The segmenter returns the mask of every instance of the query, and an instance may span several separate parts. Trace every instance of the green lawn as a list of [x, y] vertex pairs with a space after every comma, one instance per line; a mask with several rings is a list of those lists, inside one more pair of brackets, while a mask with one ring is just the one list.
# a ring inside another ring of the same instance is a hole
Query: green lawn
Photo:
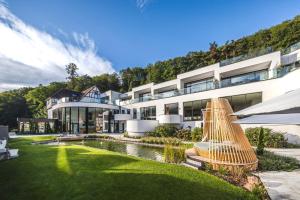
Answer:
[[10, 147], [20, 148], [20, 157], [16, 159], [0, 162], [0, 188], [1, 200], [19, 200], [23, 199], [38, 200], [50, 200], [70, 199], [74, 200], [105, 199], [137, 199], [141, 200], [150, 199], [168, 199], [172, 200], [179, 199], [251, 199], [252, 195], [245, 191], [226, 182], [204, 172], [193, 170], [182, 166], [160, 163], [120, 154], [109, 151], [74, 145], [61, 146], [31, 145], [31, 142], [44, 139], [40, 137], [16, 139], [10, 141]]

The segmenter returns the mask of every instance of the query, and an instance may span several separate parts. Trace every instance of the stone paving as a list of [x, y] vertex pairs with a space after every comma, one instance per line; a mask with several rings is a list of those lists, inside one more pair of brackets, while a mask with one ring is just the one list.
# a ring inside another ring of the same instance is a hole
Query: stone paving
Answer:
[[[290, 172], [278, 171], [273, 171], [257, 173], [261, 180], [265, 186], [268, 192], [268, 193], [272, 200], [300, 200], [300, 170], [295, 170]], [[289, 157], [293, 157], [300, 161], [300, 149], [267, 149], [267, 150], [275, 153], [275, 154]]]
[[259, 173], [258, 174], [261, 180], [265, 186], [268, 192], [268, 193], [272, 200], [299, 200], [300, 198], [300, 170], [294, 170], [296, 171], [289, 172], [285, 172], [271, 171], [267, 172]]

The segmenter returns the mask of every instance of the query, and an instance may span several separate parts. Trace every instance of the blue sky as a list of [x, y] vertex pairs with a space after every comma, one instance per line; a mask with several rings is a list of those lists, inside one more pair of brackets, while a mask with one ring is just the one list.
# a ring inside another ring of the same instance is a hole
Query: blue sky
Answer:
[[[100, 58], [102, 62], [106, 62], [105, 70], [96, 70], [82, 71], [90, 74], [111, 71], [133, 66], [145, 66], [150, 63], [157, 61], [184, 55], [191, 51], [207, 50], [210, 42], [215, 41], [219, 44], [223, 44], [227, 40], [236, 39], [253, 33], [261, 29], [266, 28], [292, 18], [300, 13], [300, 5], [298, 0], [218, 0], [91, 0], [87, 1], [79, 0], [25, 0], [5, 0], [9, 11], [24, 23], [36, 29], [41, 32], [45, 32], [61, 42], [76, 46], [80, 45], [84, 47], [88, 44], [95, 54], [96, 59]], [[71, 40], [70, 36], [74, 36], [74, 32], [78, 37]], [[83, 68], [87, 66], [78, 66]]]

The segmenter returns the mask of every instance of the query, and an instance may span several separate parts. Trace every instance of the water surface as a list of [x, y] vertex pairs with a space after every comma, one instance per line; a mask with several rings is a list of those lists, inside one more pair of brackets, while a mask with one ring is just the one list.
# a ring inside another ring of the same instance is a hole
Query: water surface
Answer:
[[127, 143], [115, 141], [94, 140], [88, 140], [90, 141], [79, 142], [75, 142], [75, 144], [82, 144], [86, 146], [102, 149], [106, 149], [107, 150], [121, 153], [134, 156], [152, 160], [163, 162], [163, 155], [164, 149], [159, 147], [146, 146], [144, 145], [139, 144]]

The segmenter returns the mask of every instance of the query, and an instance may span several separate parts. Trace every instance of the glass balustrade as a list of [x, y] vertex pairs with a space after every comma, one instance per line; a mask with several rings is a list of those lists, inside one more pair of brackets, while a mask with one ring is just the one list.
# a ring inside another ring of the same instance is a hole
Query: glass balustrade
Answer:
[[[300, 68], [300, 61], [292, 64], [283, 66], [272, 70], [267, 70], [269, 69], [258, 71], [252, 72], [236, 76], [229, 77], [224, 79], [219, 82], [214, 82], [213, 80], [209, 80], [205, 82], [198, 82], [192, 84], [188, 87], [178, 90], [170, 91], [163, 93], [156, 94], [152, 96], [148, 96], [142, 99], [138, 98], [126, 101], [125, 105], [146, 101], [154, 100], [189, 94], [206, 91], [214, 89], [223, 88], [231, 86], [235, 86], [249, 83], [254, 82], [266, 80], [275, 78], [279, 78], [284, 76], [292, 71], [296, 70], [296, 69]], [[269, 74], [273, 75], [269, 79]]]
[[299, 42], [297, 43], [296, 43], [287, 48], [283, 51], [283, 54], [288, 54], [297, 50], [300, 49], [300, 42]]
[[252, 52], [247, 53], [249, 54], [242, 55], [235, 57], [220, 61], [220, 67], [222, 67], [235, 63], [246, 60], [252, 58], [264, 55], [270, 53], [274, 52], [273, 51], [271, 47], [268, 47], [268, 48], [257, 50], [256, 50]]
[[221, 87], [226, 87], [238, 85], [244, 84], [252, 82], [260, 81], [268, 79], [268, 70], [261, 70], [263, 71], [258, 71], [245, 74], [231, 77], [221, 80]]

